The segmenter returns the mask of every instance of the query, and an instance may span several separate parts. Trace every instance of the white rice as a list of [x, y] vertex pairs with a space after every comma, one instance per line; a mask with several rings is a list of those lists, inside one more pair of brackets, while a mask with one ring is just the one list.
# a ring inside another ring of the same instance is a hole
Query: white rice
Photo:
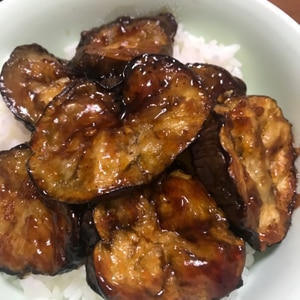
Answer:
[[206, 42], [203, 36], [198, 37], [191, 34], [185, 30], [182, 24], [179, 23], [177, 33], [175, 37], [174, 45], [173, 56], [179, 60], [184, 63], [192, 63], [196, 62], [205, 63], [209, 63], [221, 66], [230, 72], [235, 76], [242, 78], [242, 74], [241, 70], [242, 64], [235, 56], [239, 49], [240, 49], [240, 45], [236, 44], [227, 45], [221, 44], [214, 40]]
[[15, 119], [13, 115], [7, 107], [2, 99], [1, 94], [0, 95], [0, 150], [4, 150], [9, 149], [19, 144], [28, 140], [30, 136], [29, 131], [25, 128], [23, 124]]
[[[85, 267], [80, 268], [65, 274], [52, 277], [40, 275], [31, 275], [21, 280], [13, 276], [2, 274], [2, 279], [4, 278], [7, 283], [23, 291], [25, 300], [97, 300], [104, 299], [91, 290], [86, 282], [85, 275]], [[178, 31], [175, 38], [174, 57], [185, 63], [197, 62], [202, 63], [210, 63], [219, 65], [231, 72], [234, 76], [242, 77], [241, 69], [241, 63], [234, 57], [241, 46], [235, 44], [231, 45], [226, 45], [220, 44], [215, 40], [208, 42], [202, 37], [196, 37], [184, 30], [183, 26], [179, 24]], [[0, 150], [8, 149], [25, 141], [29, 140], [30, 134], [20, 122], [16, 121], [11, 113], [0, 98]], [[245, 284], [249, 268], [254, 263], [254, 251], [247, 245], [247, 255], [246, 266], [243, 273], [243, 279]], [[73, 56], [77, 42], [65, 48], [66, 58], [69, 59]], [[239, 299], [237, 290], [224, 299], [228, 300]]]

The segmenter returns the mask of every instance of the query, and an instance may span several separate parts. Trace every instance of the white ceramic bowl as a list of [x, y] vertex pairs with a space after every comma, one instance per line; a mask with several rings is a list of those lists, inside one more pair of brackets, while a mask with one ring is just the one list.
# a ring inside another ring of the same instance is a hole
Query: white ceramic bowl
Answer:
[[[64, 47], [78, 41], [80, 32], [122, 15], [144, 15], [150, 12], [167, 11], [172, 11], [191, 33], [204, 36], [207, 41], [215, 39], [224, 44], [238, 43], [242, 46], [237, 56], [243, 65], [242, 69], [243, 77], [247, 84], [249, 94], [263, 94], [268, 95], [276, 99], [282, 108], [285, 115], [293, 125], [296, 145], [300, 146], [300, 37], [300, 26], [276, 7], [264, 0], [166, 0], [162, 1], [154, 0], [53, 0], [49, 1], [31, 0], [4, 0], [0, 5], [0, 67], [15, 46], [22, 44], [36, 42], [42, 45], [50, 51], [61, 57], [65, 56]], [[286, 238], [280, 245], [273, 247], [263, 255], [259, 255], [258, 259], [250, 271], [249, 281], [240, 291], [242, 300], [279, 300], [283, 299], [294, 300], [300, 300], [300, 208], [294, 214], [292, 227]], [[0, 284], [0, 299], [24, 299], [21, 293], [1, 279]]]

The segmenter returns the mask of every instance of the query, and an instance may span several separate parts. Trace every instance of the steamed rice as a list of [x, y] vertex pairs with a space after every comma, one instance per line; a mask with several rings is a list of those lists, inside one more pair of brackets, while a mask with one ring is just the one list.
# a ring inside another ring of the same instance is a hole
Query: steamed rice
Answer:
[[[92, 291], [86, 282], [85, 266], [77, 270], [61, 275], [54, 276], [30, 275], [23, 279], [19, 279], [13, 276], [1, 274], [3, 280], [3, 277], [8, 284], [12, 285], [24, 292], [24, 298], [27, 300], [96, 300], [104, 299]], [[226, 69], [235, 76], [242, 77], [241, 69], [241, 63], [237, 60], [235, 56], [240, 47], [238, 44], [228, 45], [219, 44], [215, 39], [207, 43], [203, 37], [196, 37], [184, 30], [183, 26], [180, 23], [175, 37], [174, 52], [174, 57], [184, 63], [199, 62], [216, 64]], [[15, 119], [11, 113], [0, 98], [0, 150], [10, 149], [10, 148], [28, 140], [30, 135], [23, 125]], [[254, 250], [249, 246], [247, 246], [247, 254], [246, 265], [243, 274], [244, 284], [249, 271], [248, 268], [254, 263]], [[65, 48], [66, 56], [65, 58], [69, 59], [73, 56], [77, 43]], [[238, 289], [230, 294], [230, 296], [225, 298], [227, 300], [239, 299], [238, 294]]]
[[241, 66], [242, 66], [241, 62], [235, 57], [236, 54], [240, 48], [240, 45], [236, 44], [226, 45], [218, 43], [215, 39], [208, 42], [205, 41], [204, 36], [197, 37], [191, 34], [185, 30], [182, 24], [179, 24], [176, 36], [174, 41], [173, 56], [179, 60], [184, 63], [195, 63], [193, 62], [208, 63], [218, 65], [224, 68], [229, 71], [233, 75], [242, 78]]

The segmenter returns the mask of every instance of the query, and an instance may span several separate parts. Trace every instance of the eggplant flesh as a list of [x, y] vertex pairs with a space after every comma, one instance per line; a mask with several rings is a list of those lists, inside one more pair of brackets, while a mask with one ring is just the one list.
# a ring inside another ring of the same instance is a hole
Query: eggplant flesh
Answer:
[[0, 269], [9, 274], [14, 274], [22, 277], [28, 273], [32, 273], [48, 275], [56, 275], [76, 268], [82, 265], [91, 245], [83, 243], [81, 236], [82, 231], [80, 227], [83, 223], [79, 218], [78, 208], [75, 210], [61, 203], [56, 202], [44, 201], [32, 182], [29, 177], [26, 168], [27, 161], [31, 154], [30, 148], [26, 144], [22, 144], [7, 151], [1, 151], [0, 156], [0, 167], [1, 171], [0, 180], [1, 189], [0, 194]]
[[80, 41], [76, 49], [75, 55], [70, 62], [69, 65], [77, 74], [84, 75], [97, 80], [100, 80], [106, 77], [117, 77], [122, 73], [125, 66], [131, 59], [143, 54], [157, 54], [172, 55], [174, 37], [177, 30], [177, 24], [173, 15], [169, 13], [164, 13], [156, 16], [148, 17], [135, 18], [123, 16], [107, 24], [88, 30], [82, 32]]
[[233, 235], [228, 228], [228, 223], [224, 217], [223, 212], [219, 209], [202, 184], [196, 179], [178, 169], [149, 186], [135, 190], [109, 201], [99, 203], [94, 210], [94, 221], [101, 239], [95, 248], [87, 263], [87, 279], [92, 288], [103, 297], [113, 300], [138, 299], [220, 299], [242, 284], [241, 275], [245, 261], [245, 249], [243, 240]]
[[[242, 284], [241, 275], [245, 260], [244, 242], [229, 231], [229, 227], [256, 249], [262, 251], [284, 238], [290, 225], [296, 197], [296, 174], [294, 163], [296, 158], [291, 127], [272, 98], [260, 96], [246, 96], [246, 84], [222, 68], [214, 65], [197, 63], [184, 65], [171, 57], [177, 24], [172, 14], [162, 14], [157, 16], [142, 18], [121, 17], [108, 24], [83, 32], [74, 57], [68, 62], [58, 58], [36, 43], [15, 48], [2, 70], [0, 80], [0, 91], [8, 107], [33, 133], [29, 143], [0, 153], [1, 209], [0, 232], [0, 269], [8, 273], [23, 276], [28, 272], [53, 275], [68, 271], [79, 266], [88, 255], [87, 280], [96, 292], [109, 299], [220, 299]], [[190, 163], [198, 179], [179, 171], [157, 178], [170, 166], [175, 169], [174, 159], [178, 162], [187, 151], [191, 151]]]
[[94, 97], [84, 92], [84, 88], [71, 88], [69, 92], [63, 93], [50, 103], [39, 120], [30, 142], [33, 154], [29, 161], [29, 169], [30, 175], [38, 188], [45, 196], [67, 203], [83, 203], [98, 199], [102, 196], [121, 189], [149, 183], [174, 161], [177, 155], [190, 145], [201, 128], [212, 107], [212, 101], [205, 93], [191, 70], [173, 58], [163, 55], [149, 55], [145, 54], [132, 60], [126, 67], [124, 79], [118, 88], [119, 96], [117, 103], [122, 103], [121, 111], [108, 104], [114, 101], [116, 96], [110, 96], [107, 91], [94, 93]]
[[207, 121], [191, 149], [195, 171], [201, 180], [223, 210], [238, 234], [243, 237], [255, 250], [264, 251], [268, 247], [283, 240], [291, 223], [291, 217], [295, 204], [297, 179], [295, 165], [296, 156], [291, 125], [284, 117], [275, 100], [265, 96], [230, 97], [222, 104], [216, 105], [213, 113]]
[[12, 52], [9, 58], [5, 63], [2, 69], [0, 77], [0, 91], [7, 106], [13, 112], [17, 119], [23, 121], [28, 129], [33, 130], [35, 125], [48, 103], [67, 86], [70, 81], [72, 76], [67, 67], [65, 61], [56, 57], [41, 46], [37, 44], [29, 44], [16, 47]]

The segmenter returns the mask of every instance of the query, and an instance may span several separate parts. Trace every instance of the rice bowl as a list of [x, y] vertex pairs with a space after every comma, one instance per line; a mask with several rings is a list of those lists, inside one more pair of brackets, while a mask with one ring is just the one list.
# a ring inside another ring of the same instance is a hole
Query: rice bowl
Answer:
[[[142, 15], [162, 9], [174, 12], [187, 31], [204, 40], [204, 45], [208, 44], [208, 49], [217, 48], [216, 53], [229, 45], [229, 63], [226, 67], [233, 67], [230, 71], [243, 77], [248, 87], [248, 93], [255, 94], [267, 94], [277, 99], [286, 116], [294, 126], [296, 145], [300, 146], [300, 126], [297, 113], [300, 104], [298, 96], [300, 92], [297, 80], [300, 70], [296, 62], [300, 60], [300, 52], [297, 46], [300, 36], [299, 26], [265, 0], [250, 4], [227, 0], [222, 9], [218, 5], [218, 1], [187, 1], [184, 5], [177, 1], [167, 1], [155, 7], [146, 1], [134, 1], [123, 3], [103, 1], [102, 10], [97, 11], [93, 8], [99, 5], [97, 0], [84, 3], [74, 1], [55, 1], [42, 5], [32, 0], [32, 9], [27, 16], [23, 15], [18, 18], [18, 24], [10, 26], [5, 33], [1, 32], [0, 37], [3, 42], [0, 51], [0, 64], [6, 60], [9, 54], [15, 46], [26, 43], [39, 42], [51, 51], [59, 56], [64, 57], [68, 56], [69, 46], [75, 44], [79, 37], [79, 32], [83, 29], [87, 29], [123, 14]], [[299, 286], [293, 281], [296, 277], [297, 267], [296, 261], [300, 258], [296, 250], [300, 243], [296, 233], [300, 229], [299, 216], [299, 209], [294, 214], [293, 225], [286, 239], [278, 246], [274, 247], [264, 255], [259, 255], [258, 260], [250, 270], [249, 279], [244, 287], [237, 291], [237, 299], [252, 299], [256, 297], [267, 299], [282, 299], [286, 290], [291, 291], [291, 300], [296, 299], [299, 294]], [[9, 148], [23, 140], [27, 140], [28, 136], [22, 126], [11, 117], [8, 121], [6, 108], [1, 106], [0, 114], [1, 132], [1, 149]], [[0, 26], [4, 29], [4, 21], [8, 23], [24, 5], [17, 0], [7, 0], [0, 4]], [[0, 284], [3, 296], [10, 297], [14, 295], [13, 299], [24, 299], [23, 293], [11, 283], [12, 279], [1, 279]], [[51, 25], [51, 34], [47, 34], [49, 23], [44, 13], [45, 9], [49, 10], [46, 16], [57, 15], [57, 22]], [[264, 26], [266, 33], [258, 31], [253, 25], [252, 18], [256, 18], [259, 26]], [[284, 270], [292, 277], [289, 282], [284, 282], [282, 275]], [[74, 296], [65, 299], [93, 299], [91, 293], [79, 298]], [[42, 295], [47, 299], [58, 299], [57, 289], [52, 295]], [[279, 280], [280, 284], [271, 287], [270, 282]], [[195, 60], [192, 55], [185, 59], [176, 54], [182, 60]], [[40, 26], [35, 28], [35, 18], [39, 18]], [[183, 46], [181, 38], [177, 43], [178, 48]], [[289, 58], [284, 55], [289, 48]], [[282, 39], [282, 43], [278, 44], [278, 39]], [[34, 282], [29, 282], [29, 286], [33, 286]], [[32, 293], [27, 299], [33, 299]], [[277, 274], [273, 277], [267, 274]], [[71, 288], [64, 293], [68, 294]], [[18, 9], [13, 5], [19, 5]], [[8, 134], [8, 126], [11, 130]], [[213, 58], [211, 62], [217, 61]], [[224, 61], [220, 59], [218, 63]]]

